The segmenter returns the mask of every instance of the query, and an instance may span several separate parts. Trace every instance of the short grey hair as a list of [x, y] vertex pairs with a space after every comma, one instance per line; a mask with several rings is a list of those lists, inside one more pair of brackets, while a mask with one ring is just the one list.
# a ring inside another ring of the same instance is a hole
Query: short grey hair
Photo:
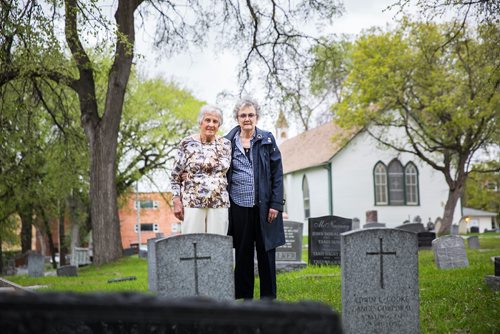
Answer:
[[223, 114], [221, 109], [213, 105], [208, 104], [204, 104], [200, 109], [198, 116], [198, 123], [201, 124], [204, 118], [207, 113], [216, 113], [219, 119], [219, 125], [223, 125]]
[[257, 120], [260, 116], [260, 110], [261, 108], [257, 101], [251, 97], [242, 97], [236, 104], [233, 111], [233, 115], [236, 120], [238, 120], [238, 114], [241, 109], [248, 107], [254, 107], [256, 114]]

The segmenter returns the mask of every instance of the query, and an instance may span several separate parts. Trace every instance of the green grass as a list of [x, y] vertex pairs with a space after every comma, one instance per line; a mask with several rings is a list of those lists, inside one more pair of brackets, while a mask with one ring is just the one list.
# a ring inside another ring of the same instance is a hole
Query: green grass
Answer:
[[[470, 266], [466, 268], [442, 270], [436, 268], [431, 250], [419, 250], [419, 276], [421, 333], [500, 333], [500, 292], [493, 292], [484, 284], [484, 276], [493, 274], [494, 267], [489, 257], [500, 256], [500, 233], [480, 234], [481, 250], [466, 249]], [[145, 260], [134, 256], [124, 258], [114, 263], [98, 267], [90, 266], [78, 268], [78, 277], [53, 277], [31, 278], [25, 276], [5, 277], [23, 286], [42, 285], [49, 286], [39, 291], [68, 291], [85, 293], [92, 292], [117, 292], [122, 291], [147, 293], [147, 265]], [[341, 313], [341, 271], [339, 266], [309, 266], [301, 271], [278, 274], [277, 280], [278, 288], [278, 296], [280, 300], [294, 302], [304, 300], [318, 301], [329, 305]], [[136, 275], [137, 280], [112, 283], [108, 283], [109, 279]], [[307, 251], [304, 250], [303, 260], [307, 260]], [[255, 292], [258, 296], [258, 279]]]

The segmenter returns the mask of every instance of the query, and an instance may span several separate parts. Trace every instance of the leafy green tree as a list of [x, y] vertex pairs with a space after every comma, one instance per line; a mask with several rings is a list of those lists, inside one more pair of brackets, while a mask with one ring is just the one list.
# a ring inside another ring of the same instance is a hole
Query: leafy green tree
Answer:
[[186, 90], [180, 88], [173, 82], [168, 83], [161, 79], [154, 79], [142, 81], [133, 75], [128, 86], [123, 113], [121, 128], [119, 135], [118, 155], [119, 165], [117, 175], [117, 191], [119, 196], [130, 190], [135, 182], [144, 176], [149, 178], [152, 182], [156, 181], [150, 177], [155, 173], [162, 172], [166, 176], [170, 167], [169, 161], [173, 158], [173, 152], [176, 148], [179, 140], [187, 135], [197, 123], [196, 118], [203, 102], [196, 99]]
[[[496, 171], [497, 172], [485, 173], [476, 173], [472, 175], [467, 179], [466, 183], [464, 201], [464, 206], [497, 213], [497, 218], [500, 222], [500, 172]], [[477, 170], [493, 170], [498, 167], [500, 160], [496, 160], [479, 163], [476, 167]]]
[[[476, 169], [471, 163], [475, 155], [482, 150], [499, 144], [499, 111], [500, 63], [499, 28], [495, 25], [483, 25], [474, 30], [465, 30], [458, 36], [447, 43], [446, 26], [404, 21], [395, 31], [370, 33], [358, 39], [354, 45], [351, 71], [346, 81], [341, 102], [334, 106], [339, 124], [346, 128], [354, 126], [363, 127], [370, 135], [381, 143], [398, 151], [414, 154], [433, 168], [442, 173], [449, 187], [449, 192], [443, 215], [442, 232], [448, 231], [453, 221], [454, 210], [463, 193], [466, 180]], [[395, 129], [399, 135], [395, 138], [388, 129]]]

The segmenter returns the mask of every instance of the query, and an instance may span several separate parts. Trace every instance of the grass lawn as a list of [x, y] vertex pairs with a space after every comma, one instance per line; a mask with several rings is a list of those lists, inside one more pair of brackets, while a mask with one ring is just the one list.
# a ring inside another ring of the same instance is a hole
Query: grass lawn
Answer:
[[[436, 268], [431, 250], [419, 250], [420, 321], [422, 333], [500, 333], [500, 292], [493, 292], [484, 283], [484, 275], [493, 275], [494, 266], [490, 259], [493, 256], [500, 256], [500, 233], [479, 234], [481, 250], [466, 249], [470, 265], [466, 268], [442, 270]], [[134, 256], [124, 258], [114, 263], [98, 267], [90, 266], [78, 268], [78, 277], [50, 277], [32, 278], [25, 276], [10, 276], [5, 278], [23, 286], [44, 285], [48, 286], [38, 291], [107, 292], [118, 292], [122, 291], [147, 293], [147, 262]], [[293, 302], [303, 300], [310, 300], [322, 302], [341, 312], [341, 271], [339, 266], [309, 266], [301, 271], [278, 274], [278, 299]], [[136, 275], [136, 280], [108, 283], [109, 279]], [[307, 253], [305, 249], [303, 259], [307, 260]], [[258, 297], [258, 282], [256, 282], [256, 294]], [[306, 239], [304, 245], [308, 244]]]

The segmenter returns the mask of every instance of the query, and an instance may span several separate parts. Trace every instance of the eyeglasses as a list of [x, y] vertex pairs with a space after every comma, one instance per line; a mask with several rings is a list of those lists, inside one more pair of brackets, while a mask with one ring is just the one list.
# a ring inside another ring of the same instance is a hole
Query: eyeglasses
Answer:
[[238, 117], [238, 118], [243, 119], [247, 118], [247, 117], [251, 119], [255, 117], [257, 115], [253, 113], [245, 114], [247, 113], [241, 113], [243, 114], [239, 114]]

